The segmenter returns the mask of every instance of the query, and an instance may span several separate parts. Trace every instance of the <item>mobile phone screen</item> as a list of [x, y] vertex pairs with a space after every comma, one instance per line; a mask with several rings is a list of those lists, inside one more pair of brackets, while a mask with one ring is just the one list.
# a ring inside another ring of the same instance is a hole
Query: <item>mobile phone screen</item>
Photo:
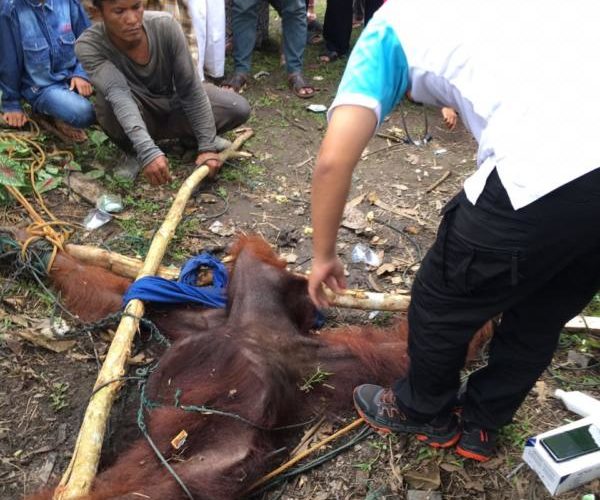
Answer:
[[544, 438], [540, 440], [542, 444], [556, 462], [561, 462], [600, 450], [600, 429], [594, 425], [586, 425]]

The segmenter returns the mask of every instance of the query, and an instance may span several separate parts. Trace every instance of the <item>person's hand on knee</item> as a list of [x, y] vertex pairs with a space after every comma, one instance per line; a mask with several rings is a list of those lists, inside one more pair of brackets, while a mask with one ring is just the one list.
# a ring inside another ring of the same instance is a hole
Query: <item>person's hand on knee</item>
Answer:
[[19, 128], [23, 126], [27, 123], [28, 119], [26, 115], [23, 111], [13, 111], [11, 112], [5, 112], [2, 116], [3, 119], [10, 127]]
[[170, 173], [168, 159], [163, 155], [157, 157], [143, 168], [143, 173], [147, 180], [154, 186], [166, 184], [172, 180]]
[[88, 81], [83, 78], [79, 77], [72, 77], [70, 84], [70, 91], [76, 90], [81, 96], [86, 97], [90, 96], [93, 92], [93, 87]]
[[197, 157], [195, 163], [197, 166], [206, 165], [209, 169], [208, 178], [214, 178], [219, 171], [223, 163], [219, 156], [217, 152], [201, 152]]

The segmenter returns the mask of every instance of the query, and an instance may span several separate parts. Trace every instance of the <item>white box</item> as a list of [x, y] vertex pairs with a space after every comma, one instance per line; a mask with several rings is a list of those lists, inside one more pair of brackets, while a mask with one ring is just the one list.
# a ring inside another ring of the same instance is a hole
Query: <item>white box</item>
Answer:
[[600, 415], [594, 415], [546, 432], [527, 440], [522, 458], [537, 474], [548, 490], [552, 495], [559, 494], [591, 481], [600, 476], [600, 451], [591, 453], [562, 462], [556, 462], [541, 443], [540, 439], [585, 425], [593, 424], [600, 429]]

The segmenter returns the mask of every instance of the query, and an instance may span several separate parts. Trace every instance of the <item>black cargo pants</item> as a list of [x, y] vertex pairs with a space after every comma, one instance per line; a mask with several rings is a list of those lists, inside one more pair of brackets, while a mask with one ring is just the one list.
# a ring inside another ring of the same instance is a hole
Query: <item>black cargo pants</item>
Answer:
[[470, 375], [467, 386], [464, 420], [492, 430], [511, 422], [513, 415], [551, 360], [563, 325], [582, 310], [600, 288], [600, 167], [518, 210], [513, 209], [495, 169], [488, 179], [484, 191], [475, 205], [468, 201], [463, 191], [448, 203], [436, 240], [423, 262], [413, 286], [409, 316], [410, 330], [409, 349], [411, 364], [407, 378], [397, 382], [394, 387], [400, 405], [412, 417], [427, 419], [449, 410], [454, 403], [469, 341], [477, 330], [489, 319], [502, 312], [501, 322], [491, 342], [488, 365]]

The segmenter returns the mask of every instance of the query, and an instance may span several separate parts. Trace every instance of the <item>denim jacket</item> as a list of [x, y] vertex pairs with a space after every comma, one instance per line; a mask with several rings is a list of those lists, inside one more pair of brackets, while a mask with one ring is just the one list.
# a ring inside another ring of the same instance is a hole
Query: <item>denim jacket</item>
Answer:
[[21, 98], [31, 101], [41, 89], [50, 85], [65, 82], [75, 76], [87, 79], [87, 75], [76, 59], [74, 45], [76, 38], [90, 25], [90, 21], [78, 0], [47, 0], [42, 3], [36, 0], [0, 0], [0, 88], [2, 92], [2, 107], [4, 112], [21, 111]]

